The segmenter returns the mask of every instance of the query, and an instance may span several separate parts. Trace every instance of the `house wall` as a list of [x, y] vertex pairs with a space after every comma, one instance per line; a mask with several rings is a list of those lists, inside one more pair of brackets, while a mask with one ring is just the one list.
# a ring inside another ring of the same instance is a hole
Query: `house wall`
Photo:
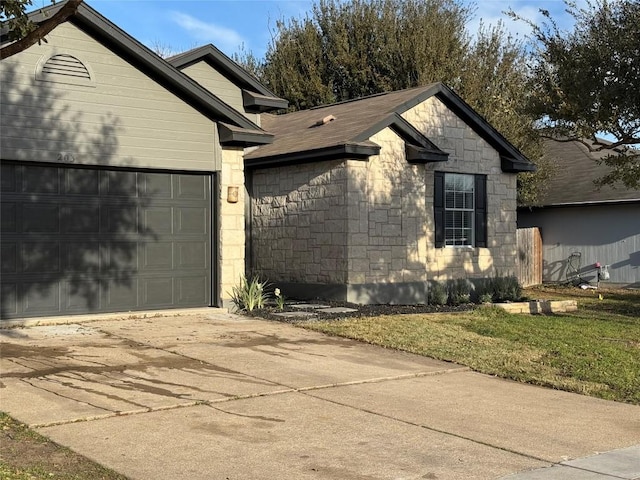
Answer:
[[[55, 28], [47, 37], [47, 43], [36, 45], [1, 62], [2, 88], [0, 92], [0, 123], [2, 130], [0, 157], [4, 159], [50, 162], [71, 162], [79, 164], [213, 171], [221, 168], [222, 151], [217, 140], [216, 124], [71, 23], [67, 22]], [[84, 85], [36, 80], [39, 63], [56, 53], [73, 55], [83, 62], [92, 73], [92, 82]]]
[[427, 301], [427, 282], [426, 253], [428, 224], [432, 223], [432, 213], [426, 211], [425, 165], [411, 165], [406, 161], [405, 142], [388, 127], [369, 139], [381, 147], [381, 154], [370, 157], [368, 162], [356, 161], [347, 162], [348, 172], [348, 249], [347, 300], [356, 303], [423, 303]]
[[[516, 274], [516, 175], [503, 173], [498, 153], [438, 100], [433, 98], [404, 113], [404, 117], [442, 149], [450, 153], [448, 162], [414, 166], [406, 161], [404, 140], [388, 127], [368, 139], [381, 147], [381, 153], [366, 160], [327, 161], [310, 164], [257, 170], [252, 173], [252, 269], [281, 286], [286, 296], [305, 295], [309, 297], [331, 297], [356, 303], [427, 303], [428, 282], [462, 278], [477, 279], [500, 274]], [[433, 213], [434, 175], [435, 171], [487, 175], [488, 225], [488, 248], [454, 247], [435, 248]]]
[[187, 67], [181, 71], [189, 76], [212, 93], [256, 124], [260, 127], [260, 115], [245, 112], [241, 89], [226, 77], [219, 72], [207, 62], [203, 60]]
[[[220, 191], [217, 199], [220, 230], [218, 250], [214, 255], [220, 267], [219, 289], [223, 302], [228, 300], [231, 287], [237, 283], [244, 271], [245, 259], [243, 150], [236, 148], [221, 148], [215, 121], [208, 118], [74, 25], [68, 22], [58, 26], [47, 38], [48, 42], [36, 45], [1, 62], [2, 87], [0, 91], [0, 121], [2, 136], [0, 143], [0, 159], [29, 162], [70, 163], [77, 165], [140, 168], [186, 171], [219, 172]], [[62, 82], [43, 81], [35, 79], [39, 64], [54, 54], [71, 54], [87, 65], [92, 77], [91, 81], [79, 86], [72, 81]], [[231, 185], [239, 187], [241, 197], [237, 203], [227, 203], [227, 187]]]
[[581, 252], [581, 278], [594, 282], [596, 278], [595, 262], [599, 262], [604, 265], [609, 265], [610, 281], [604, 282], [640, 287], [640, 203], [631, 204], [580, 206], [537, 209], [530, 211], [523, 210], [518, 213], [518, 226], [523, 228], [535, 226], [540, 228], [543, 242], [543, 282], [563, 282], [567, 280], [569, 256], [574, 252]]
[[344, 161], [327, 161], [294, 166], [251, 170], [251, 222], [249, 235], [251, 239], [251, 261], [250, 269], [273, 282], [284, 284], [294, 283], [315, 284], [345, 284], [347, 280], [347, 247], [346, 166]]
[[[516, 236], [516, 175], [502, 172], [500, 159], [497, 151], [493, 148], [434, 96], [404, 113], [403, 117], [413, 124], [441, 149], [449, 153], [448, 162], [426, 164], [425, 210], [428, 214], [426, 226], [426, 254], [425, 263], [429, 280], [440, 281], [457, 278], [482, 278], [497, 274], [507, 275], [516, 274], [516, 253], [517, 249]], [[455, 247], [435, 248], [432, 220], [434, 190], [433, 171], [487, 175], [487, 248]]]
[[[220, 229], [219, 243], [220, 289], [222, 304], [226, 307], [230, 306], [230, 299], [233, 286], [237, 284], [245, 272], [245, 201], [246, 203], [244, 184], [244, 154], [241, 148], [223, 150], [223, 166], [221, 174], [219, 203]], [[237, 202], [229, 201], [229, 187], [238, 187], [238, 197]]]

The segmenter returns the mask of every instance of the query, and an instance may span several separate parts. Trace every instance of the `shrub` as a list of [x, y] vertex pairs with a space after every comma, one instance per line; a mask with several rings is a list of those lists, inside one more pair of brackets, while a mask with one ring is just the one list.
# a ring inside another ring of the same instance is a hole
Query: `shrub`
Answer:
[[242, 276], [238, 285], [232, 287], [231, 300], [238, 310], [242, 310], [251, 311], [257, 308], [263, 308], [264, 304], [267, 299], [267, 295], [265, 289], [268, 284], [268, 281], [261, 281], [257, 275], [248, 280], [243, 276]]
[[522, 288], [519, 283], [517, 278], [514, 276], [502, 276], [497, 274], [491, 281], [492, 287], [492, 293], [494, 302], [498, 302], [519, 301], [522, 296]]
[[438, 282], [433, 282], [430, 284], [429, 295], [429, 303], [435, 305], [446, 305], [448, 297], [448, 293], [446, 287], [442, 283]]
[[475, 291], [477, 298], [478, 303], [482, 304], [485, 303], [491, 303], [493, 300], [493, 287], [491, 279], [481, 279], [477, 284]]
[[449, 303], [454, 306], [463, 304], [470, 303], [471, 293], [471, 286], [469, 282], [465, 279], [457, 279], [449, 282]]

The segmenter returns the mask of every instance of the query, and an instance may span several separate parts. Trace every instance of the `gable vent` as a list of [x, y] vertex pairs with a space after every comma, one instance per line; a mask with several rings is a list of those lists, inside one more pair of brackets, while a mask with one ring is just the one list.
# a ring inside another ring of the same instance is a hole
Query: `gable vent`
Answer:
[[91, 80], [90, 72], [84, 64], [74, 56], [66, 54], [58, 54], [49, 58], [42, 67], [41, 73], [44, 75], [57, 75], [70, 77], [74, 77], [78, 79], [82, 79]]

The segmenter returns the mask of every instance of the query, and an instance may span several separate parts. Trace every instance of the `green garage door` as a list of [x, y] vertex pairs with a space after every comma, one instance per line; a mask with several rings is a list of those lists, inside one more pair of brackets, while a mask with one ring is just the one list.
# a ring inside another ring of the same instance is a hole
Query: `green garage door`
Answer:
[[160, 172], [38, 166], [3, 162], [1, 176], [1, 286], [0, 311], [3, 319], [54, 315], [173, 308], [211, 305], [212, 276], [211, 247], [211, 175]]

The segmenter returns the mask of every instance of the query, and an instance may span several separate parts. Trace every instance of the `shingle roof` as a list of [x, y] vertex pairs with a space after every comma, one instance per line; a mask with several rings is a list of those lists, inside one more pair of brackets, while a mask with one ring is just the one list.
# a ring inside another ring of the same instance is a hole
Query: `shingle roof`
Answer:
[[610, 172], [610, 168], [605, 165], [597, 163], [597, 159], [608, 155], [608, 151], [590, 152], [585, 146], [578, 142], [559, 142], [551, 140], [545, 140], [545, 156], [556, 164], [555, 173], [548, 185], [548, 190], [541, 202], [541, 206], [547, 206], [573, 204], [584, 204], [623, 201], [640, 200], [640, 190], [627, 189], [621, 186], [614, 188], [605, 185], [599, 189], [595, 186], [594, 181]]
[[[481, 136], [500, 152], [503, 163], [503, 170], [512, 172], [535, 170], [533, 164], [447, 86], [439, 82], [425, 86], [371, 96], [363, 98], [281, 115], [262, 115], [262, 128], [274, 134], [273, 144], [263, 146], [246, 155], [247, 164], [251, 165], [254, 160], [284, 157], [292, 158], [296, 155], [340, 146], [359, 144], [366, 141], [378, 131], [397, 122], [401, 114], [433, 96], [437, 97]], [[331, 115], [336, 118], [318, 127], [318, 122]]]

